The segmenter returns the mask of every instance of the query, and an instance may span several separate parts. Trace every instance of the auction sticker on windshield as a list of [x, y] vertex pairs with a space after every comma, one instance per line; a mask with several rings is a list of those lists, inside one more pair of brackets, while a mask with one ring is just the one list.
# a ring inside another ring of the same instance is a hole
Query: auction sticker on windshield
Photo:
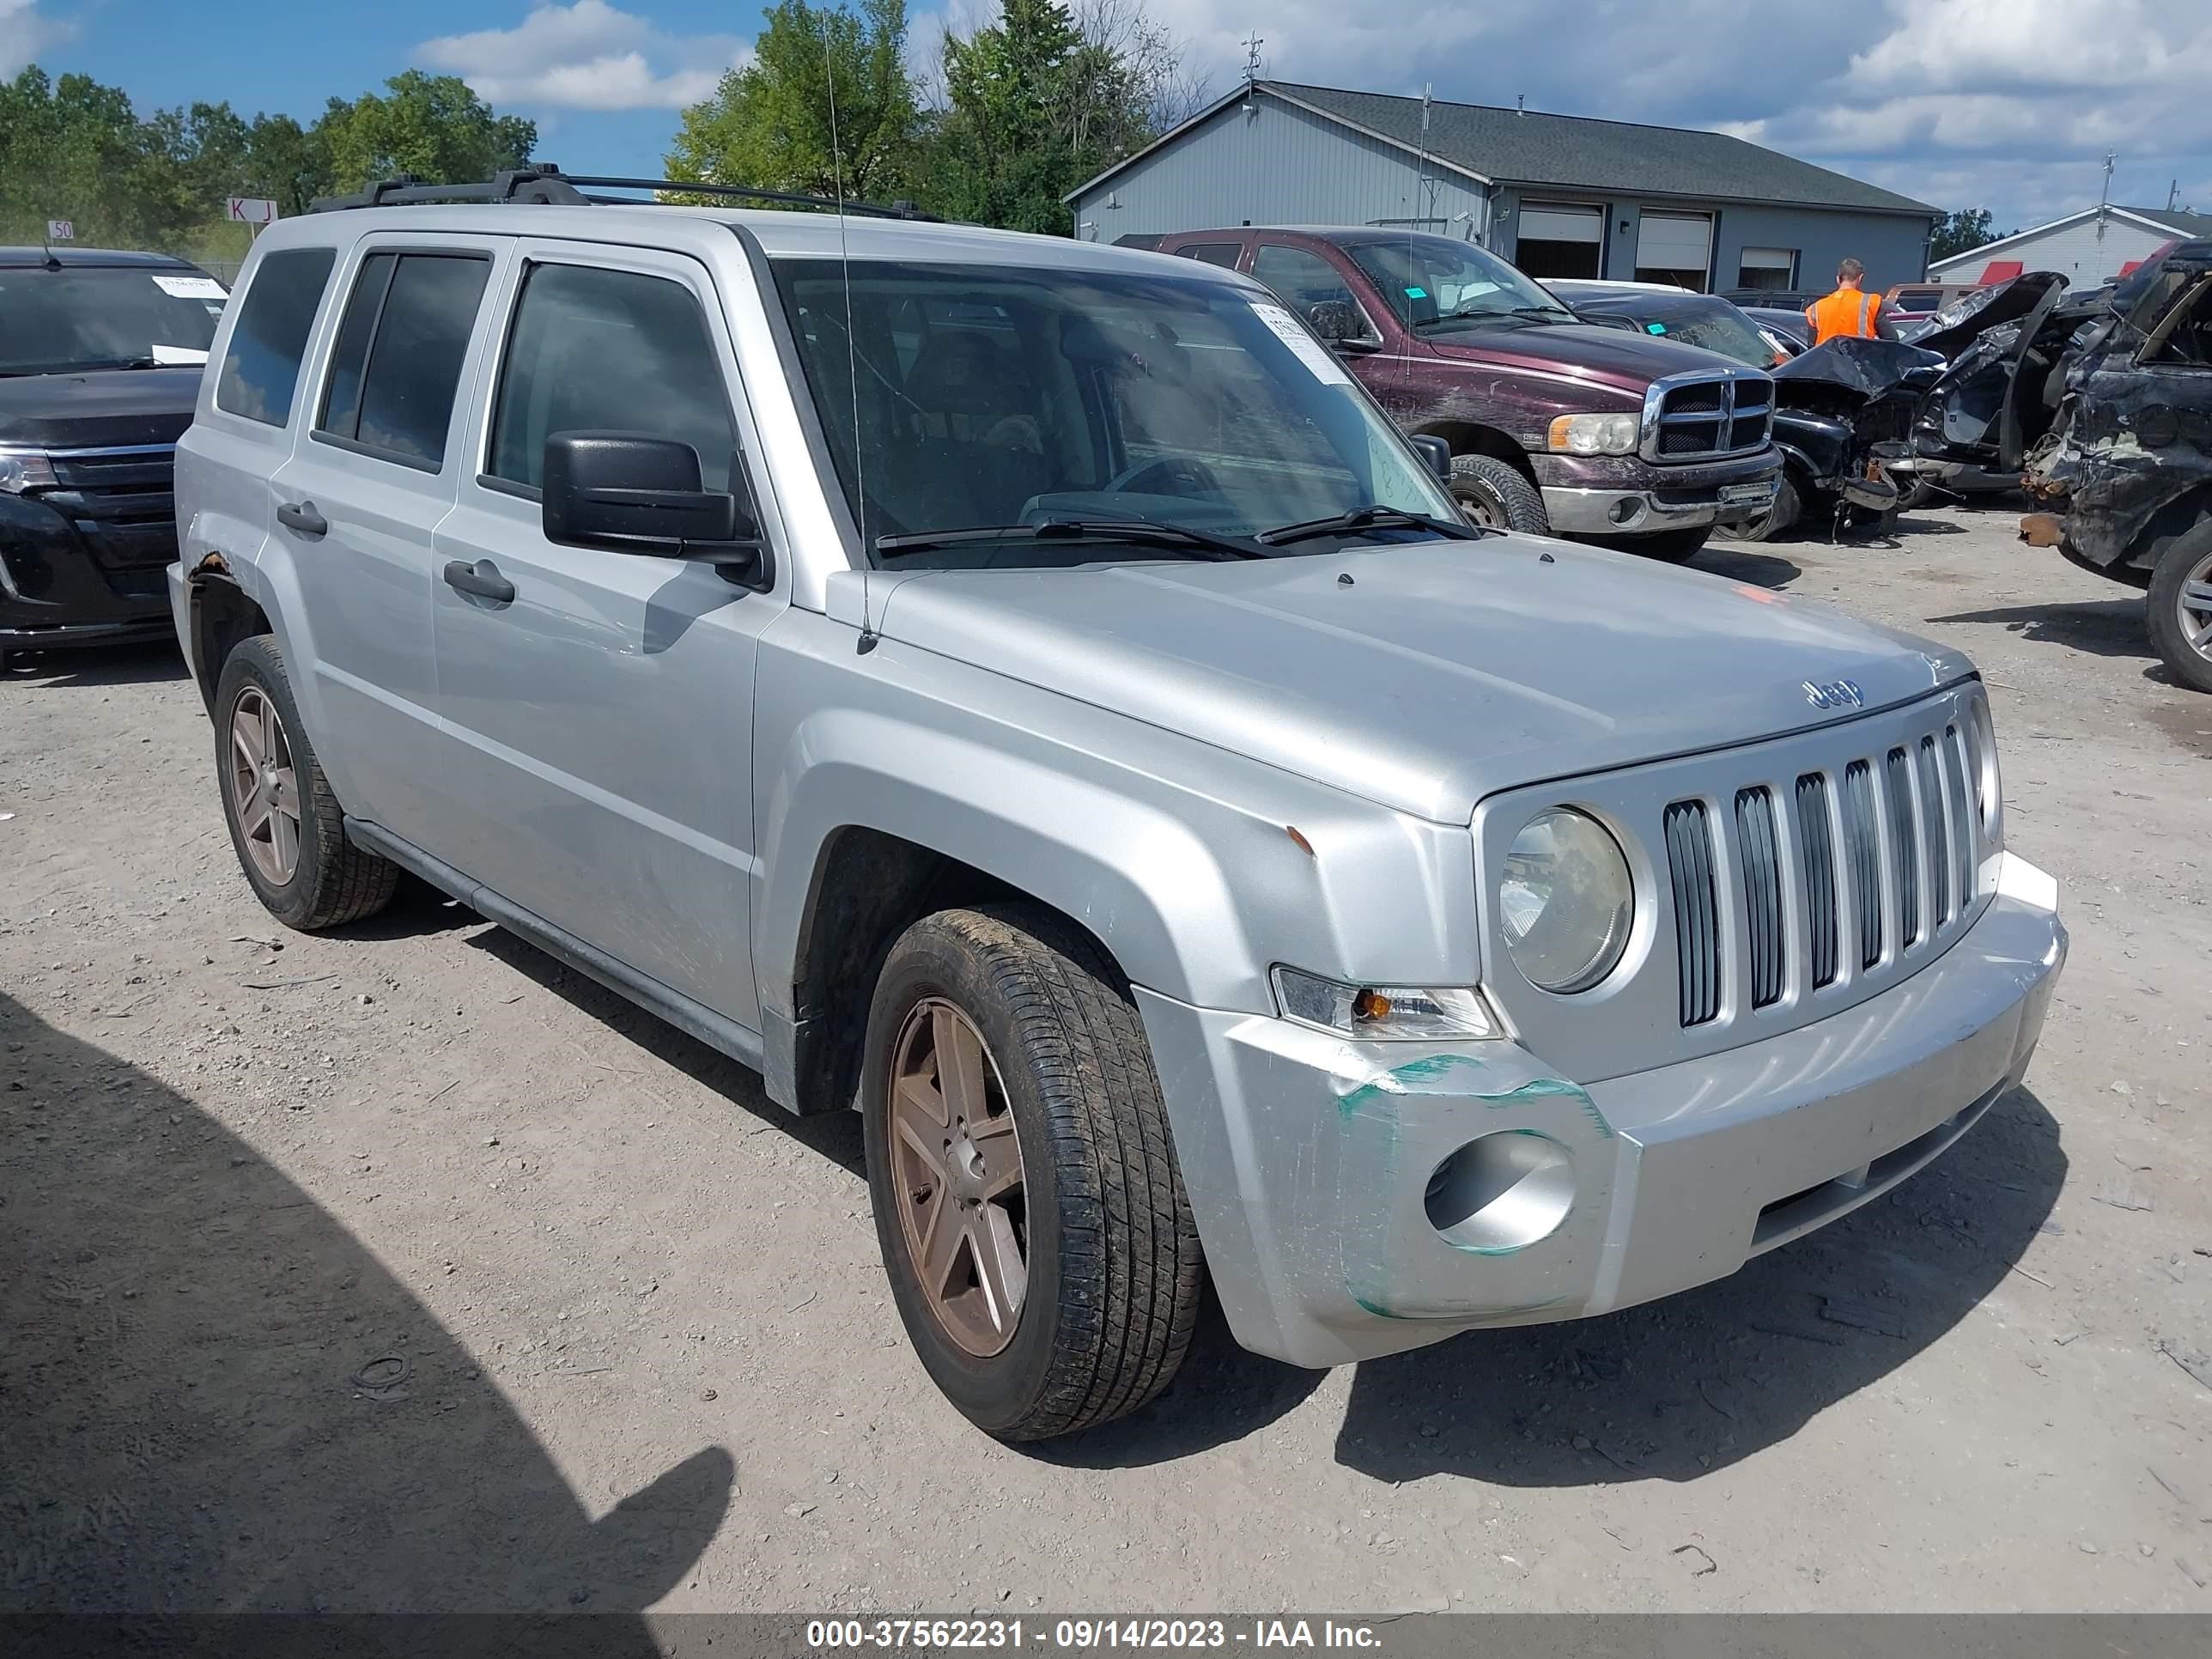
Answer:
[[1282, 307], [1263, 301], [1253, 301], [1253, 310], [1316, 377], [1329, 384], [1352, 385], [1352, 376], [1336, 359], [1324, 348]]
[[154, 275], [151, 280], [166, 293], [173, 297], [208, 300], [222, 300], [227, 298], [227, 293], [215, 279], [204, 276]]

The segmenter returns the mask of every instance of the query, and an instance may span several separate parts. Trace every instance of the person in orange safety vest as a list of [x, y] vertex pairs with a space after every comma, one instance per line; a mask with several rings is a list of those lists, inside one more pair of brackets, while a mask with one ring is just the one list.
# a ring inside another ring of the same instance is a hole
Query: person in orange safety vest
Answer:
[[1858, 259], [1847, 258], [1838, 265], [1837, 290], [1805, 308], [1805, 314], [1812, 328], [1815, 346], [1838, 337], [1878, 337], [1881, 295], [1862, 291], [1863, 267]]

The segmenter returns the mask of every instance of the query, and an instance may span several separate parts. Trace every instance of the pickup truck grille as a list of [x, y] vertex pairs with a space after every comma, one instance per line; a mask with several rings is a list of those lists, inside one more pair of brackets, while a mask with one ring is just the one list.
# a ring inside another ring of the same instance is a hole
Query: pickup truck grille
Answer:
[[157, 569], [179, 557], [173, 494], [174, 444], [52, 452], [51, 457], [58, 483], [38, 493], [40, 501], [69, 517], [112, 585], [118, 576]]
[[[1484, 982], [1530, 1049], [1589, 1083], [1699, 1058], [1815, 1023], [1902, 985], [1960, 939], [1993, 895], [2001, 845], [1996, 802], [1983, 803], [1981, 688], [1966, 681], [1911, 702], [1840, 718], [1768, 740], [1517, 788], [1485, 799], [1473, 823], [1481, 871], [1502, 870], [1514, 837], [1535, 813], [1563, 804], [1589, 813], [1612, 830], [1630, 857], [1638, 890], [1638, 935], [1616, 979], [1579, 996], [1551, 996], [1527, 984], [1499, 943]], [[1491, 879], [1485, 894], [1486, 937], [1504, 939], [1502, 902]]]
[[[1668, 866], [1677, 919], [1711, 909], [1716, 869], [1725, 872], [1743, 928], [1678, 925], [1675, 941], [1681, 1022], [1686, 1027], [1718, 1018], [1723, 1000], [1705, 988], [1731, 985], [1753, 1010], [1771, 1006], [1793, 988], [1807, 993], [1835, 982], [1840, 968], [1839, 921], [1849, 914], [1862, 974], [1889, 963], [1909, 969], [1957, 932], [1971, 910], [1979, 851], [1971, 723], [1947, 717], [1940, 724], [1875, 756], [1850, 758], [1840, 771], [1805, 771], [1794, 781], [1795, 833], [1785, 848], [1773, 792], [1763, 785], [1741, 788], [1734, 795], [1734, 836], [1715, 846], [1712, 821], [1700, 800], [1675, 801], [1666, 808]], [[1684, 850], [1682, 827], [1692, 808], [1698, 847]]]
[[1647, 394], [1642, 448], [1645, 459], [1662, 464], [1723, 459], [1758, 452], [1770, 442], [1772, 395], [1771, 378], [1750, 369], [1712, 376], [1671, 376], [1656, 383]]

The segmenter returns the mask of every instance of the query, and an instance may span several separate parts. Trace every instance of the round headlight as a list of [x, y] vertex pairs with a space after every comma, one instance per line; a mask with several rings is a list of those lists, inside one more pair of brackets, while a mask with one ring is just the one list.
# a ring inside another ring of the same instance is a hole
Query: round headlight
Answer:
[[1628, 944], [1633, 914], [1633, 886], [1627, 860], [1610, 833], [1588, 815], [1561, 806], [1541, 812], [1519, 832], [1509, 850], [1499, 895], [1506, 945], [1518, 969], [1537, 988], [1560, 994], [1585, 990], [1605, 978], [1619, 963]]

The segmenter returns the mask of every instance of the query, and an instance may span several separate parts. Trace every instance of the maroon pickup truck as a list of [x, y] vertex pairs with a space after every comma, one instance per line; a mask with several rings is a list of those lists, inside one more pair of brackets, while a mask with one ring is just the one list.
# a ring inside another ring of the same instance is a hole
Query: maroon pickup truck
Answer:
[[1583, 324], [1550, 294], [1501, 259], [1471, 244], [1437, 235], [1367, 228], [1243, 228], [1163, 236], [1157, 248], [1249, 273], [1310, 324], [1406, 432], [1441, 436], [1453, 450], [1454, 489], [1472, 520], [1500, 527], [1590, 539], [1674, 562], [1692, 557], [1714, 526], [1752, 520], [1772, 502], [1781, 462], [1769, 439], [1772, 385], [1767, 375], [1698, 348]]

